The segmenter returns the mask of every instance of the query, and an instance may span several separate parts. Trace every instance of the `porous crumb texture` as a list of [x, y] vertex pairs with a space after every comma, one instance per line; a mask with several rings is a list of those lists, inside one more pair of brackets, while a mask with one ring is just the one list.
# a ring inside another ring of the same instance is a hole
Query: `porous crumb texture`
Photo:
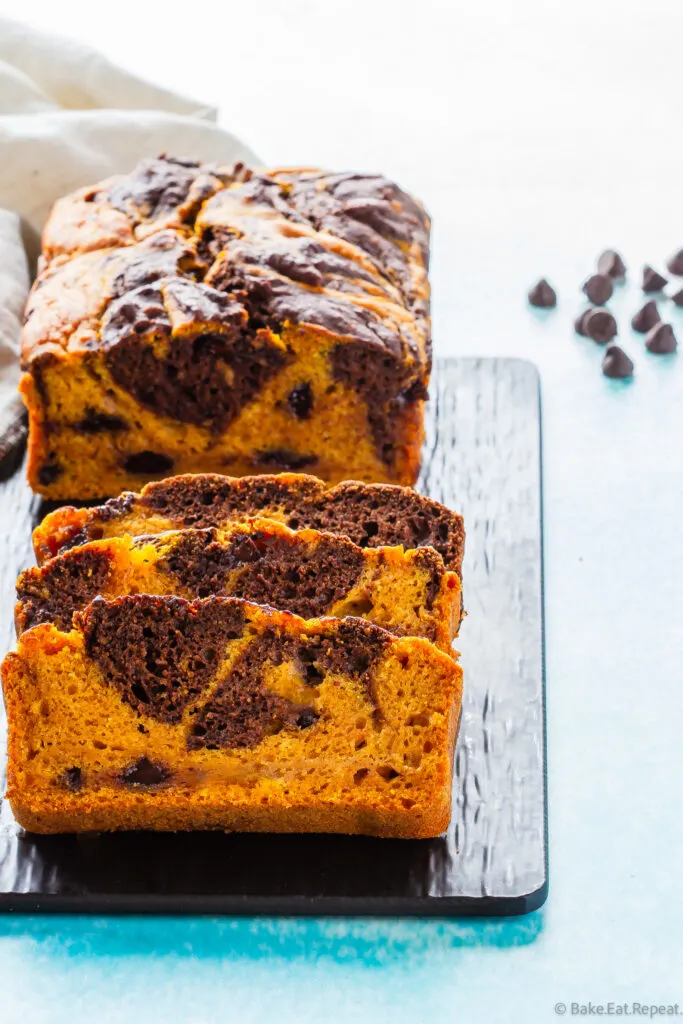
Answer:
[[399, 545], [407, 549], [432, 547], [441, 555], [447, 569], [461, 575], [465, 536], [463, 518], [437, 502], [417, 494], [414, 490], [397, 486], [347, 481], [329, 489], [313, 476], [286, 473], [237, 478], [211, 474], [184, 475], [146, 485], [139, 494], [126, 493], [99, 506], [86, 509], [67, 506], [50, 513], [34, 531], [33, 542], [38, 564], [73, 546], [108, 537], [151, 534], [174, 529], [220, 527], [256, 516], [284, 523], [293, 529], [311, 528], [345, 536], [362, 548]]
[[97, 596], [108, 598], [134, 594], [175, 595], [190, 599], [212, 595], [233, 596], [285, 610], [309, 619], [323, 615], [364, 618], [398, 635], [424, 636], [448, 653], [459, 624], [461, 601], [459, 577], [445, 569], [442, 557], [431, 548], [404, 551], [402, 547], [360, 548], [345, 537], [311, 530], [294, 531], [270, 520], [254, 520], [219, 530], [214, 528], [171, 531], [154, 536], [111, 537], [66, 550], [39, 568], [26, 569], [19, 578], [17, 589], [16, 622], [18, 633], [47, 621], [64, 630], [71, 630], [73, 613], [82, 610]]
[[428, 256], [429, 220], [420, 204], [384, 177], [303, 169], [252, 171], [240, 165], [227, 168], [163, 156], [143, 162], [131, 173], [85, 188], [57, 203], [45, 228], [40, 272], [29, 299], [22, 343], [24, 375], [20, 386], [31, 416], [28, 473], [31, 486], [48, 499], [102, 498], [173, 473], [213, 471], [239, 476], [261, 471], [309, 469], [329, 483], [348, 478], [413, 485], [418, 474], [423, 430], [423, 407], [430, 371]]
[[8, 655], [2, 669], [9, 724], [8, 796], [18, 823], [35, 832], [210, 828], [243, 831], [342, 832], [411, 838], [437, 835], [446, 827], [450, 814], [452, 756], [461, 704], [462, 673], [456, 661], [421, 638], [399, 638], [361, 619], [309, 620], [232, 598], [205, 598], [190, 602], [178, 597], [140, 595], [96, 600], [75, 617], [75, 628], [66, 633], [47, 623], [21, 634], [17, 652]]

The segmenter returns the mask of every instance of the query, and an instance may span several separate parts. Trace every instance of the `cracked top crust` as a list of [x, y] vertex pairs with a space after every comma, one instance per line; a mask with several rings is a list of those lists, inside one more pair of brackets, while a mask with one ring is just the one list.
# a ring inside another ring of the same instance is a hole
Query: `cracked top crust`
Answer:
[[59, 358], [72, 351], [102, 350], [109, 353], [130, 336], [153, 339], [155, 344], [210, 335], [213, 344], [232, 345], [235, 333], [249, 334], [250, 343], [269, 352], [267, 363], [276, 363], [284, 347], [280, 335], [287, 326], [304, 324], [338, 338], [363, 344], [405, 366], [404, 390], [424, 379], [430, 364], [428, 260], [429, 219], [419, 203], [380, 175], [334, 174], [312, 169], [250, 170], [241, 165], [226, 168], [163, 156], [142, 162], [130, 175], [114, 177], [58, 201], [44, 230], [42, 269], [29, 299], [22, 343], [23, 366], [31, 370], [38, 358]]

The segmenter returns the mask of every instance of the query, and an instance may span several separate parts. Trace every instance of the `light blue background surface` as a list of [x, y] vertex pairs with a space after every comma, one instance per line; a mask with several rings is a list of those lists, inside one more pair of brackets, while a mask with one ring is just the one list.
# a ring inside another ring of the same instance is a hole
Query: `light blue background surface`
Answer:
[[[89, 5], [33, 3], [33, 19], [73, 32], [172, 87], [179, 84], [172, 54], [182, 60], [182, 87], [223, 104], [225, 119], [268, 159], [381, 168], [423, 196], [434, 217], [434, 336], [439, 354], [513, 354], [533, 359], [541, 370], [544, 410], [547, 644], [551, 892], [546, 908], [526, 918], [500, 922], [203, 920], [0, 918], [0, 1022], [249, 1024], [256, 1022], [376, 1021], [475, 1024], [552, 1022], [556, 1001], [683, 1002], [683, 820], [680, 797], [683, 768], [683, 634], [679, 620], [683, 587], [683, 357], [650, 357], [626, 323], [641, 299], [635, 282], [611, 303], [637, 371], [632, 384], [609, 382], [600, 373], [601, 350], [572, 332], [579, 285], [604, 245], [621, 247], [631, 269], [683, 245], [680, 191], [683, 157], [678, 133], [683, 6], [668, 0], [574, 0], [570, 5], [538, 0], [473, 4], [349, 2], [340, 21], [337, 6], [267, 0], [216, 14], [210, 40], [239, 40], [227, 62], [207, 59], [203, 45], [188, 46], [186, 21], [168, 19], [164, 46], [149, 46], [160, 30], [157, 7], [121, 2], [105, 31]], [[523, 296], [539, 275], [547, 274], [560, 291], [560, 307], [551, 314], [530, 312]], [[671, 316], [683, 342], [683, 312]], [[252, 65], [255, 41], [259, 48], [258, 72]]]
[[[36, 1022], [229, 1022], [377, 1020], [474, 1023], [552, 1020], [555, 1001], [683, 1002], [683, 944], [680, 785], [683, 770], [680, 607], [683, 548], [679, 511], [682, 496], [683, 356], [666, 359], [645, 355], [641, 341], [627, 331], [623, 341], [638, 363], [632, 384], [610, 383], [599, 374], [600, 349], [571, 333], [577, 267], [555, 257], [554, 279], [568, 297], [554, 314], [531, 313], [522, 299], [532, 267], [507, 268], [508, 282], [485, 314], [502, 350], [531, 355], [542, 369], [545, 430], [546, 580], [550, 821], [550, 898], [544, 909], [526, 917], [497, 922], [23, 918], [0, 918], [1, 1020], [14, 1024], [30, 1016]], [[458, 330], [481, 331], [482, 304], [461, 281], [451, 299], [459, 309]], [[612, 306], [631, 310], [638, 294], [624, 289]], [[499, 290], [506, 275], [490, 270]], [[674, 316], [683, 338], [683, 313]], [[481, 243], [471, 239], [471, 256]]]

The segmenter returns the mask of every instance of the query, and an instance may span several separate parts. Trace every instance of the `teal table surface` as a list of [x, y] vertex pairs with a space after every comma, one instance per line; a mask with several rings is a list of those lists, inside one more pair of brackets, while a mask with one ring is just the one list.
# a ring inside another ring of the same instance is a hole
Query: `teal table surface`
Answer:
[[[158, 5], [122, 4], [133, 18], [85, 19], [74, 4], [33, 3], [48, 25], [81, 34], [147, 74], [222, 102], [226, 121], [275, 162], [379, 167], [422, 195], [433, 216], [434, 339], [438, 354], [517, 355], [538, 364], [543, 392], [550, 873], [550, 899], [538, 913], [504, 921], [203, 919], [0, 917], [0, 1023], [49, 1024], [234, 1024], [364, 1021], [423, 1024], [535, 1024], [556, 1019], [555, 1004], [623, 1002], [683, 1005], [683, 813], [683, 628], [683, 355], [652, 357], [627, 324], [639, 302], [638, 267], [683, 245], [680, 193], [683, 153], [679, 138], [681, 5], [664, 0], [549, 3], [545, 0], [461, 5], [428, 0], [421, 5], [349, 3], [341, 20], [336, 5], [264, 1], [231, 7], [206, 36], [249, 40], [231, 49], [230, 61], [207, 59], [203, 44], [188, 46], [184, 19], [170, 19], [164, 46], [149, 46], [158, 33]], [[637, 364], [633, 382], [610, 382], [600, 374], [601, 349], [573, 333], [572, 322], [581, 305], [578, 287], [605, 245], [620, 247], [633, 274], [610, 304], [620, 323], [622, 343]], [[561, 295], [556, 312], [532, 312], [525, 304], [526, 289], [545, 273]], [[683, 311], [665, 307], [683, 342]], [[257, 36], [261, 50], [256, 75], [251, 62]], [[168, 54], [182, 53], [182, 77]]]
[[[499, 234], [494, 257], [480, 230], [458, 239], [464, 267], [451, 283], [447, 259], [435, 262], [435, 331], [442, 351], [487, 351], [531, 357], [540, 367], [543, 389], [546, 555], [547, 671], [550, 820], [550, 897], [544, 908], [524, 918], [497, 921], [204, 919], [0, 918], [0, 1020], [44, 1022], [236, 1022], [358, 1020], [447, 1022], [541, 1021], [553, 1019], [555, 1002], [628, 1001], [683, 1004], [683, 885], [679, 859], [683, 845], [683, 818], [680, 812], [683, 641], [678, 617], [683, 571], [683, 535], [680, 524], [683, 490], [683, 356], [654, 357], [625, 326], [622, 341], [637, 362], [632, 383], [609, 382], [600, 373], [601, 349], [571, 332], [577, 284], [593, 250], [575, 246], [576, 264]], [[561, 293], [557, 311], [536, 314], [525, 307], [524, 287], [540, 270], [548, 270]], [[624, 325], [639, 296], [635, 284], [619, 291], [612, 305]], [[683, 311], [672, 314], [683, 338]], [[628, 261], [635, 262], [640, 253], [624, 249]]]

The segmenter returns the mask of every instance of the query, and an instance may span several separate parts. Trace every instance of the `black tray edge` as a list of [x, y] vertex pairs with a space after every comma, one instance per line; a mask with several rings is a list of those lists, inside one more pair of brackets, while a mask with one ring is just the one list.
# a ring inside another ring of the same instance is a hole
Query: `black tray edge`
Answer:
[[81, 914], [90, 916], [100, 914], [153, 914], [165, 916], [209, 916], [314, 917], [321, 916], [358, 917], [487, 917], [520, 916], [537, 910], [545, 903], [548, 893], [547, 877], [544, 885], [532, 893], [505, 898], [493, 897], [380, 898], [366, 897], [358, 898], [359, 908], [349, 908], [349, 897], [292, 897], [281, 900], [271, 897], [243, 897], [207, 895], [173, 897], [172, 904], [165, 895], [150, 895], [80, 896], [16, 894], [0, 896], [0, 912], [15, 914]]

